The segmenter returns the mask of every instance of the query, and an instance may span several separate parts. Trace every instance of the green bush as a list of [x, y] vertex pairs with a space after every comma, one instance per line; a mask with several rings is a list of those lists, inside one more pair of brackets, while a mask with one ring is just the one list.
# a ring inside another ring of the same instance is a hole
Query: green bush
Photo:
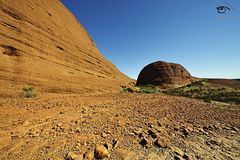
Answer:
[[127, 88], [123, 87], [121, 87], [120, 91], [123, 92], [128, 92]]
[[140, 88], [139, 92], [142, 93], [144, 93], [153, 94], [157, 92], [157, 90], [156, 86], [148, 84], [149, 85], [141, 86], [137, 86]]
[[23, 91], [21, 95], [26, 98], [29, 98], [37, 96], [36, 95], [36, 93], [34, 91], [34, 87], [32, 86], [27, 86], [23, 87], [22, 91], [23, 89]]
[[157, 90], [156, 86], [152, 85], [148, 84], [150, 85], [140, 86], [135, 86], [131, 88], [127, 88], [126, 86], [121, 86], [121, 90], [120, 90], [121, 92], [134, 93], [144, 93], [153, 94], [158, 92], [158, 88]]

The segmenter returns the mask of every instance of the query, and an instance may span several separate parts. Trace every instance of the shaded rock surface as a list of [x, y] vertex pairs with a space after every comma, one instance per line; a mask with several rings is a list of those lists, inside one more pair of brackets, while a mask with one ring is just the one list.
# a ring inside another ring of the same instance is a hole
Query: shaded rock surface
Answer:
[[90, 92], [119, 91], [119, 85], [125, 85], [129, 82], [129, 78], [122, 74], [112, 63], [105, 59], [90, 36], [84, 28], [70, 12], [65, 7], [60, 1], [56, 0], [49, 1], [43, 0], [34, 1], [30, 0], [0, 0], [0, 62], [0, 96], [11, 96], [19, 93], [15, 91], [21, 90], [24, 85], [33, 85], [38, 92], [43, 91], [43, 92], [62, 93], [70, 92], [81, 93]]
[[192, 78], [190, 74], [184, 67], [179, 64], [174, 63], [170, 63], [162, 61], [158, 61], [153, 63], [152, 63], [144, 67], [140, 73], [137, 80], [137, 85], [145, 85], [150, 84], [158, 86], [179, 86], [187, 83], [191, 81]]

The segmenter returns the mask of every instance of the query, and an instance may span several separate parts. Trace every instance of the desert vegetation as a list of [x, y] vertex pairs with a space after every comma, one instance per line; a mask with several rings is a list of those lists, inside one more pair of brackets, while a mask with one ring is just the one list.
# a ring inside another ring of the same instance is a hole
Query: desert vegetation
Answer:
[[34, 90], [34, 87], [30, 85], [27, 85], [23, 87], [22, 90], [21, 96], [25, 98], [31, 98], [36, 96], [36, 94]]
[[121, 88], [121, 92], [137, 93], [143, 93], [152, 94], [159, 93], [159, 91], [157, 87], [153, 85], [149, 84], [147, 85], [136, 85], [130, 88], [131, 87], [127, 87], [123, 86]]
[[201, 99], [205, 101], [205, 102], [212, 103], [221, 102], [233, 105], [239, 105], [240, 103], [240, 89], [236, 88], [233, 88], [225, 86], [218, 86], [214, 84], [209, 83], [207, 79], [203, 80], [200, 80], [192, 82], [184, 86], [176, 88], [162, 89], [160, 89], [156, 86], [150, 84], [146, 85], [140, 85], [138, 86], [136, 85], [132, 87], [128, 87], [122, 86], [121, 88], [121, 92], [134, 93], [144, 93], [151, 94], [162, 93], [175, 96], [179, 96], [188, 97], [196, 99]]
[[208, 83], [208, 80], [199, 80], [178, 88], [170, 89], [165, 90], [164, 93], [177, 96], [182, 96], [194, 98], [198, 99], [202, 99], [206, 102], [211, 102], [216, 101], [223, 102], [231, 104], [240, 104], [240, 90], [236, 88], [232, 88], [220, 86], [219, 87], [215, 86], [214, 87], [210, 84], [212, 83]]

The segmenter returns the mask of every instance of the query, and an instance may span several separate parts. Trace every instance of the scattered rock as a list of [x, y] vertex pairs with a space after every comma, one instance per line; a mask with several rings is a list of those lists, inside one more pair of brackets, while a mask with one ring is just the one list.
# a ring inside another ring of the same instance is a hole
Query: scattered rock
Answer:
[[153, 138], [157, 138], [158, 136], [157, 131], [152, 129], [150, 129], [149, 131], [148, 129], [148, 134]]
[[80, 155], [73, 160], [83, 160], [83, 156], [80, 156]]
[[130, 132], [129, 135], [134, 136], [135, 134], [136, 133]]
[[183, 152], [180, 148], [176, 147], [172, 147], [171, 150], [176, 154], [180, 156], [184, 156], [184, 150]]
[[181, 156], [177, 155], [175, 155], [174, 158], [176, 160], [184, 160]]
[[139, 134], [143, 133], [143, 130], [144, 129], [140, 128], [135, 130], [132, 132], [136, 135], [140, 135]]
[[167, 137], [161, 137], [163, 136], [160, 137], [156, 140], [154, 144], [159, 147], [164, 148], [165, 148], [169, 147], [171, 143], [169, 138]]
[[94, 152], [95, 158], [101, 159], [108, 158], [109, 157], [109, 153], [107, 149], [102, 145], [98, 146], [95, 148], [95, 154]]
[[81, 120], [75, 120], [75, 124], [81, 124]]
[[233, 130], [229, 132], [232, 132], [230, 133], [236, 134], [237, 132]]
[[204, 133], [205, 132], [203, 128], [202, 127], [198, 127], [196, 130], [197, 132], [201, 132]]
[[83, 160], [83, 156], [75, 154], [76, 153], [70, 152], [65, 156], [65, 160]]
[[193, 160], [193, 157], [192, 156], [185, 153], [182, 157], [186, 160]]
[[58, 123], [57, 126], [57, 127], [61, 127], [63, 124], [62, 123]]
[[189, 136], [191, 132], [189, 132], [191, 131], [186, 128], [183, 128], [182, 131], [183, 135], [187, 137], [188, 136]]
[[112, 142], [113, 142], [112, 147], [114, 149], [116, 149], [119, 145], [119, 140], [118, 142], [115, 138]]
[[94, 153], [92, 152], [88, 152], [84, 154], [84, 159], [89, 160], [94, 160]]
[[81, 128], [80, 127], [76, 127], [76, 132], [79, 133], [81, 132]]
[[107, 136], [107, 134], [103, 132], [102, 132], [101, 136], [104, 138], [108, 137]]
[[214, 138], [212, 138], [208, 141], [206, 142], [209, 146], [210, 144], [220, 146], [222, 142], [221, 141], [220, 139], [216, 138], [212, 137]]
[[238, 132], [240, 130], [236, 127], [232, 127], [232, 129], [233, 131]]
[[141, 132], [141, 134], [140, 132], [138, 136], [141, 138], [147, 137], [147, 135], [143, 132]]
[[144, 139], [140, 139], [142, 140], [138, 143], [140, 144], [144, 147], [149, 147], [150, 143], [151, 144], [149, 140], [146, 138], [142, 138]]
[[113, 145], [109, 143], [105, 143], [104, 146], [108, 151], [111, 151], [113, 149]]
[[149, 160], [159, 160], [160, 158], [158, 154], [153, 152], [152, 152], [148, 154], [146, 158]]
[[163, 135], [167, 135], [168, 133], [165, 128], [161, 127], [157, 127], [156, 129], [159, 133]]

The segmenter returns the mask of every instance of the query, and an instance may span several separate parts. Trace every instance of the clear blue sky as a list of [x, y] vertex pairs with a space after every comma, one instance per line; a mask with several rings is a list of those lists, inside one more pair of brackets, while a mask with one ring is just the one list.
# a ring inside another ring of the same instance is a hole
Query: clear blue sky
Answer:
[[94, 40], [103, 55], [120, 69], [124, 73], [129, 76], [136, 79], [141, 69], [146, 65], [152, 62], [160, 60], [182, 64], [193, 76], [202, 77], [236, 78], [240, 78], [240, 0], [225, 0], [235, 8], [226, 14], [222, 15], [217, 14], [216, 7], [222, 1], [212, 0], [74, 0], [62, 0], [63, 4], [73, 13], [88, 32]]

